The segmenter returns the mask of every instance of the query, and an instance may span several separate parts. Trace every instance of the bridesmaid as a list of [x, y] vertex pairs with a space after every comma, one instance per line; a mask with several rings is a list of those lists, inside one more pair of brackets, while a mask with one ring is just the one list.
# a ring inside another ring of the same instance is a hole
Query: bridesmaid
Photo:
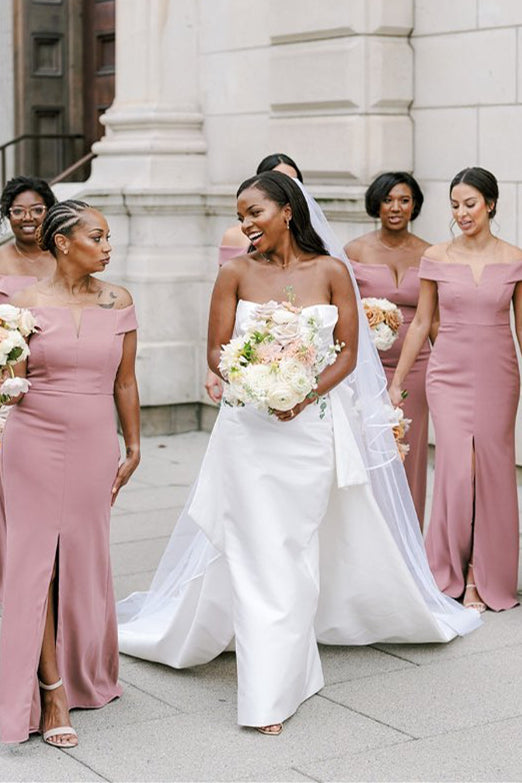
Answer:
[[440, 589], [479, 611], [507, 609], [516, 605], [519, 540], [514, 440], [515, 419], [519, 397], [519, 371], [510, 323], [510, 306], [513, 301], [517, 339], [522, 345], [522, 251], [493, 235], [489, 224], [497, 210], [498, 186], [494, 175], [480, 167], [470, 167], [458, 173], [450, 184], [452, 215], [462, 234], [427, 250], [420, 267], [421, 288], [417, 312], [409, 329], [389, 393], [395, 405], [400, 402], [402, 386], [428, 334], [438, 302], [440, 309], [440, 329], [428, 364], [427, 385], [428, 401], [434, 422], [436, 439], [436, 460], [433, 508], [427, 536], [428, 560]]
[[9, 222], [13, 235], [13, 240], [0, 248], [0, 303], [4, 302], [17, 291], [51, 274], [55, 268], [55, 261], [51, 253], [41, 250], [36, 240], [36, 233], [44, 218], [47, 211], [57, 201], [48, 184], [43, 179], [19, 176], [8, 181], [0, 197], [0, 218]]
[[[250, 244], [242, 231], [239, 223], [235, 223], [226, 230], [221, 240], [218, 252], [218, 262], [219, 268], [229, 260], [246, 252]], [[256, 170], [256, 174], [268, 171], [277, 170], [293, 178], [297, 178], [302, 184], [303, 180], [301, 172], [294, 160], [284, 153], [274, 153], [264, 158], [259, 164]], [[214, 403], [219, 404], [222, 396], [223, 388], [221, 379], [209, 369], [206, 376], [205, 388], [209, 397]]]
[[[404, 316], [404, 322], [400, 329], [398, 338], [389, 350], [379, 352], [388, 381], [392, 380], [407, 329], [413, 318], [417, 304], [420, 284], [418, 272], [421, 257], [429, 244], [409, 231], [409, 224], [419, 216], [423, 202], [423, 194], [416, 180], [407, 172], [386, 172], [376, 178], [369, 187], [365, 196], [366, 211], [369, 216], [380, 220], [381, 227], [354, 240], [344, 247], [352, 266], [362, 297], [384, 297], [399, 306]], [[408, 396], [404, 404], [404, 413], [412, 422], [406, 438], [410, 448], [404, 464], [418, 519], [422, 531], [425, 511], [428, 444], [428, 408], [425, 389], [426, 368], [430, 352], [429, 341], [425, 340], [408, 378]]]
[[[41, 224], [47, 211], [56, 201], [48, 184], [43, 179], [19, 176], [8, 181], [0, 197], [0, 219], [8, 221], [13, 235], [13, 240], [0, 248], [0, 304], [7, 302], [14, 293], [51, 274], [55, 267], [55, 261], [50, 252], [40, 250], [36, 241], [36, 231]], [[3, 505], [2, 488], [0, 483], [0, 604], [3, 596], [3, 564], [5, 549], [5, 516]], [[9, 411], [8, 406], [0, 406], [0, 437]]]
[[[117, 637], [109, 551], [109, 510], [121, 486], [126, 483], [139, 463], [139, 403], [135, 376], [136, 318], [128, 291], [92, 276], [105, 270], [110, 258], [109, 228], [103, 215], [79, 201], [62, 201], [49, 209], [41, 227], [40, 246], [56, 258], [55, 274], [15, 295], [13, 304], [33, 310], [39, 329], [30, 339], [31, 353], [26, 367], [15, 365], [19, 374], [27, 373], [32, 385], [28, 393], [19, 397], [7, 422], [1, 454], [7, 524], [7, 551], [0, 649], [0, 737], [3, 742], [26, 741], [30, 732], [41, 731], [45, 742], [63, 748], [77, 745], [76, 731], [70, 726], [69, 707], [98, 708], [119, 695]], [[121, 465], [114, 415], [115, 403], [126, 446], [126, 456]]]

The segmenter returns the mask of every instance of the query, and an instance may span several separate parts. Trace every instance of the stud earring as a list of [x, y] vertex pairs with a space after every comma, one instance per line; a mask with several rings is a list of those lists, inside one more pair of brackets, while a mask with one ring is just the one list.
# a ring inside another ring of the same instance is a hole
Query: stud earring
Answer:
[[288, 231], [290, 227], [290, 220], [289, 218], [286, 222], [286, 227]]

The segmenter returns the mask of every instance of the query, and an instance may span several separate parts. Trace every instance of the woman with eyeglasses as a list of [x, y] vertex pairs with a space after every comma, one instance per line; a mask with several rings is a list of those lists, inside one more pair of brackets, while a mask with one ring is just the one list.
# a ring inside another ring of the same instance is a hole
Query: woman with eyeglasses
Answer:
[[[57, 201], [46, 181], [39, 178], [18, 176], [8, 181], [0, 197], [0, 218], [2, 222], [8, 221], [13, 234], [13, 239], [0, 247], [0, 304], [6, 303], [17, 292], [52, 274], [56, 265], [54, 258], [50, 253], [39, 248], [36, 239], [36, 231], [43, 221], [47, 210]], [[0, 482], [0, 604], [3, 600], [4, 557], [6, 541], [6, 529], [2, 486]], [[7, 406], [0, 406], [0, 437], [3, 430], [9, 409]]]
[[0, 199], [0, 218], [4, 221], [8, 221], [13, 234], [13, 240], [0, 247], [0, 303], [7, 301], [14, 293], [52, 274], [55, 268], [55, 261], [50, 253], [39, 248], [36, 241], [36, 230], [41, 224], [47, 211], [57, 200], [46, 181], [39, 178], [18, 176], [8, 181], [2, 192]]

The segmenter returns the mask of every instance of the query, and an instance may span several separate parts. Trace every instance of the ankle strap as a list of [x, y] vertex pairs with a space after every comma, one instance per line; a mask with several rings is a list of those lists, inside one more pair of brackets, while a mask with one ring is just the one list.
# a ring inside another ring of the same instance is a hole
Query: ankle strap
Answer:
[[52, 684], [48, 685], [44, 684], [43, 682], [39, 680], [39, 687], [43, 690], [48, 691], [52, 691], [62, 686], [63, 682], [61, 678], [58, 681]]

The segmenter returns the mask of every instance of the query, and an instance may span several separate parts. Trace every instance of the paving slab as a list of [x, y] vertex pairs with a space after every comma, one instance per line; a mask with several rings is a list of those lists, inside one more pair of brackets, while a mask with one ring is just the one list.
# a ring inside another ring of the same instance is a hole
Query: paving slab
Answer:
[[29, 741], [18, 745], [0, 746], [0, 780], [4, 783], [9, 783], [17, 781], [52, 781], [58, 783], [76, 781], [80, 782], [89, 781], [101, 781], [106, 779], [95, 773], [81, 761], [73, 758], [65, 752], [45, 745], [40, 736], [32, 736]]
[[116, 600], [120, 600], [126, 597], [136, 591], [143, 591], [148, 590], [154, 575], [155, 569], [148, 571], [144, 571], [131, 574], [124, 574], [113, 577], [114, 591]]
[[393, 782], [428, 781], [451, 782], [456, 781], [497, 783], [506, 782], [520, 783], [522, 779], [522, 717], [488, 724], [463, 731], [454, 731], [435, 737], [411, 741], [373, 751], [353, 754], [346, 754], [324, 762], [298, 764], [297, 769], [317, 781], [380, 781]]
[[173, 485], [154, 487], [149, 486], [145, 487], [133, 487], [130, 482], [119, 494], [115, 507], [117, 511], [121, 510], [133, 513], [141, 511], [147, 512], [152, 509], [171, 509], [184, 504], [188, 495], [189, 489], [188, 485]]
[[[164, 665], [136, 659], [123, 655], [119, 657], [126, 665], [121, 672], [121, 680], [136, 685], [144, 691], [165, 701], [185, 713], [203, 712], [209, 710], [222, 709], [222, 704], [229, 704], [235, 707], [237, 695], [236, 662], [234, 653], [224, 653], [207, 664], [179, 670]], [[135, 665], [128, 665], [128, 661], [134, 661]]]
[[371, 647], [351, 646], [334, 646], [318, 645], [325, 679], [327, 685], [373, 676], [380, 673], [394, 671], [411, 668], [415, 668], [415, 664]]
[[443, 662], [397, 671], [326, 687], [322, 692], [323, 696], [418, 738], [460, 729], [522, 715], [522, 683], [521, 670], [522, 658], [519, 647], [510, 647]]
[[100, 775], [109, 780], [140, 781], [223, 781], [264, 780], [268, 773], [297, 767], [315, 760], [326, 760], [344, 747], [354, 752], [405, 742], [403, 734], [315, 696], [301, 707], [296, 715], [286, 723], [282, 734], [277, 737], [266, 737], [251, 729], [237, 727], [235, 706], [224, 704], [220, 713], [181, 715], [106, 731], [83, 730], [81, 745], [67, 753], [87, 764]]
[[160, 537], [168, 537], [172, 532], [183, 506], [163, 509], [153, 509], [132, 513], [126, 512], [115, 517], [111, 520], [111, 544], [142, 540]]
[[123, 542], [115, 544], [111, 547], [111, 555], [113, 575], [118, 576], [146, 571], [150, 571], [156, 568], [159, 561], [169, 539], [169, 536], [161, 537], [137, 541]]

